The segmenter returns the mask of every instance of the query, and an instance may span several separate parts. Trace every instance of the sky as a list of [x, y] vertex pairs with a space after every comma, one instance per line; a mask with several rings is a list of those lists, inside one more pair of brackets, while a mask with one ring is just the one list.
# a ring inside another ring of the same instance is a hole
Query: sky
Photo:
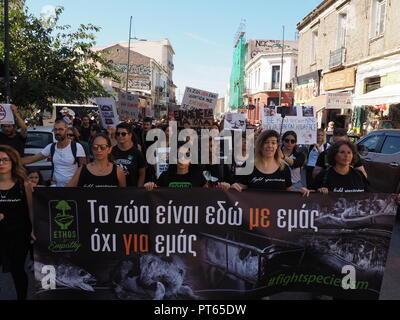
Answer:
[[152, 41], [168, 38], [175, 52], [174, 63], [173, 81], [178, 86], [176, 93], [178, 102], [182, 98], [186, 86], [192, 87], [216, 93], [221, 97], [225, 96], [228, 87], [234, 46], [234, 38], [242, 19], [246, 19], [246, 39], [263, 39], [282, 40], [282, 26], [285, 26], [285, 40], [295, 40], [296, 25], [323, 0], [249, 0], [245, 1], [231, 0], [147, 0], [142, 1], [126, 0], [26, 0], [26, 5], [31, 13], [37, 16], [51, 12], [52, 8], [59, 6], [65, 7], [60, 20], [60, 24], [68, 24], [74, 27], [89, 23], [101, 27], [101, 31], [96, 34], [96, 46], [103, 46], [122, 41], [128, 41], [130, 16], [133, 17], [132, 37], [140, 38]]

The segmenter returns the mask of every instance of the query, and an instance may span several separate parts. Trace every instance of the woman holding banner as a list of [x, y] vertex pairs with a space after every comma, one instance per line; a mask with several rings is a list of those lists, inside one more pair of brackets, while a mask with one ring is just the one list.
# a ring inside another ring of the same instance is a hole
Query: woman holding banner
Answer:
[[111, 141], [108, 135], [100, 134], [93, 139], [92, 150], [94, 161], [87, 165], [84, 165], [77, 170], [74, 176], [66, 186], [71, 187], [126, 187], [126, 178], [123, 169], [119, 167], [111, 161]]
[[[266, 130], [261, 133], [257, 139], [255, 149], [255, 166], [252, 173], [247, 176], [237, 176], [237, 182], [230, 187], [240, 192], [248, 188], [254, 189], [258, 189], [282, 191], [293, 191], [291, 175], [289, 167], [285, 163], [280, 155], [279, 148], [279, 134], [273, 130]], [[305, 196], [309, 196], [309, 190], [305, 188], [301, 188], [297, 190]]]
[[368, 182], [365, 176], [360, 171], [353, 168], [353, 166], [357, 159], [357, 153], [354, 145], [347, 141], [339, 141], [329, 148], [327, 156], [330, 167], [321, 172], [316, 178], [314, 188], [323, 194], [327, 194], [330, 192], [368, 192]]
[[0, 264], [3, 268], [3, 272], [11, 272], [16, 290], [18, 300], [26, 300], [27, 296], [28, 282], [28, 278], [24, 267], [28, 251], [29, 251], [32, 232], [32, 192], [31, 187], [27, 181], [24, 168], [22, 166], [20, 157], [17, 151], [9, 146], [1, 145], [0, 148]]

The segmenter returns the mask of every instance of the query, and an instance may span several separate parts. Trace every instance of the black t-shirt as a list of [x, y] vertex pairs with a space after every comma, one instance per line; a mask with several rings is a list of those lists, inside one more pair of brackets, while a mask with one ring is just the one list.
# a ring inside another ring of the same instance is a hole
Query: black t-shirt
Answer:
[[[327, 159], [327, 153], [329, 149], [328, 149], [324, 151], [319, 154], [316, 164], [317, 167], [320, 167], [324, 169], [328, 168], [329, 166]], [[363, 166], [363, 165], [358, 156], [354, 166], [356, 168]]]
[[176, 173], [176, 166], [170, 166], [169, 169], [161, 174], [156, 184], [161, 187], [178, 188], [202, 187], [206, 184], [206, 181], [202, 174], [200, 170], [192, 169], [186, 174], [181, 175]]
[[217, 184], [219, 182], [225, 182], [231, 184], [233, 183], [233, 178], [231, 174], [230, 168], [228, 165], [224, 164], [207, 164], [209, 165], [205, 165], [202, 169], [202, 172], [203, 176], [209, 184], [210, 186], [213, 185]]
[[117, 172], [117, 166], [118, 165], [114, 164], [111, 173], [105, 176], [98, 176], [94, 175], [88, 170], [86, 165], [83, 166], [80, 175], [79, 180], [77, 186], [80, 187], [98, 188], [101, 187], [118, 187], [119, 185], [118, 177]]
[[114, 146], [112, 150], [112, 154], [114, 158], [114, 163], [123, 168], [125, 173], [126, 177], [127, 186], [137, 186], [138, 182], [139, 174], [139, 169], [145, 168], [145, 162], [142, 153], [134, 147], [128, 150], [124, 151], [120, 150], [118, 146]]
[[237, 176], [237, 182], [247, 186], [248, 188], [284, 191], [288, 188], [292, 186], [291, 177], [291, 173], [289, 168], [286, 164], [282, 171], [279, 167], [278, 170], [271, 174], [265, 174], [260, 172], [255, 166], [252, 174], [244, 176]]
[[26, 138], [23, 138], [20, 133], [17, 132], [15, 137], [14, 138], [10, 138], [2, 132], [0, 132], [0, 144], [3, 145], [11, 146], [12, 147], [18, 151], [21, 157], [24, 155], [25, 144], [26, 142]]
[[336, 172], [333, 168], [329, 168], [325, 170], [318, 174], [315, 180], [315, 189], [321, 188], [323, 187], [328, 188], [329, 191], [334, 192], [368, 192], [368, 181], [362, 173], [355, 169], [350, 167], [349, 173], [345, 175], [342, 175]]
[[90, 126], [87, 128], [86, 128], [82, 126], [80, 128], [80, 140], [82, 140], [88, 142], [89, 142], [90, 136]]

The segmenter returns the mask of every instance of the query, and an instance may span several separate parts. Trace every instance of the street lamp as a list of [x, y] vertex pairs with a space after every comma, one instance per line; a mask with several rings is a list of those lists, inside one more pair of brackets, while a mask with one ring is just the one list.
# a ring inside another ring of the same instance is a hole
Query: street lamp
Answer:
[[132, 18], [132, 16], [131, 15], [130, 20], [129, 36], [128, 47], [128, 60], [127, 64], [126, 87], [126, 93], [128, 93], [128, 85], [129, 77], [130, 59], [130, 48], [131, 40], [148, 41], [145, 39], [140, 39], [135, 36], [136, 37], [131, 37]]
[[280, 83], [279, 103], [279, 106], [282, 106], [281, 102], [282, 100], [282, 87], [283, 73], [283, 69], [284, 51], [284, 44], [285, 38], [284, 40], [285, 34], [285, 28], [286, 27], [282, 26], [283, 30], [283, 36], [282, 45], [281, 60]]

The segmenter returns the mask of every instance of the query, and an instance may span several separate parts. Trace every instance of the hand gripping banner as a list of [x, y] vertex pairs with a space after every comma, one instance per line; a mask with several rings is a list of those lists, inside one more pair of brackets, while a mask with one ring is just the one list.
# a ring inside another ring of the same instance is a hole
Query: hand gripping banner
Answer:
[[34, 196], [35, 267], [36, 299], [117, 299], [121, 300], [258, 299], [286, 292], [298, 291], [310, 296], [323, 295], [338, 299], [378, 299], [388, 253], [397, 206], [393, 195], [364, 193], [323, 195], [313, 194], [307, 199], [296, 193], [278, 193], [255, 191], [238, 192], [203, 189], [158, 189], [150, 192], [134, 188], [35, 188]]

